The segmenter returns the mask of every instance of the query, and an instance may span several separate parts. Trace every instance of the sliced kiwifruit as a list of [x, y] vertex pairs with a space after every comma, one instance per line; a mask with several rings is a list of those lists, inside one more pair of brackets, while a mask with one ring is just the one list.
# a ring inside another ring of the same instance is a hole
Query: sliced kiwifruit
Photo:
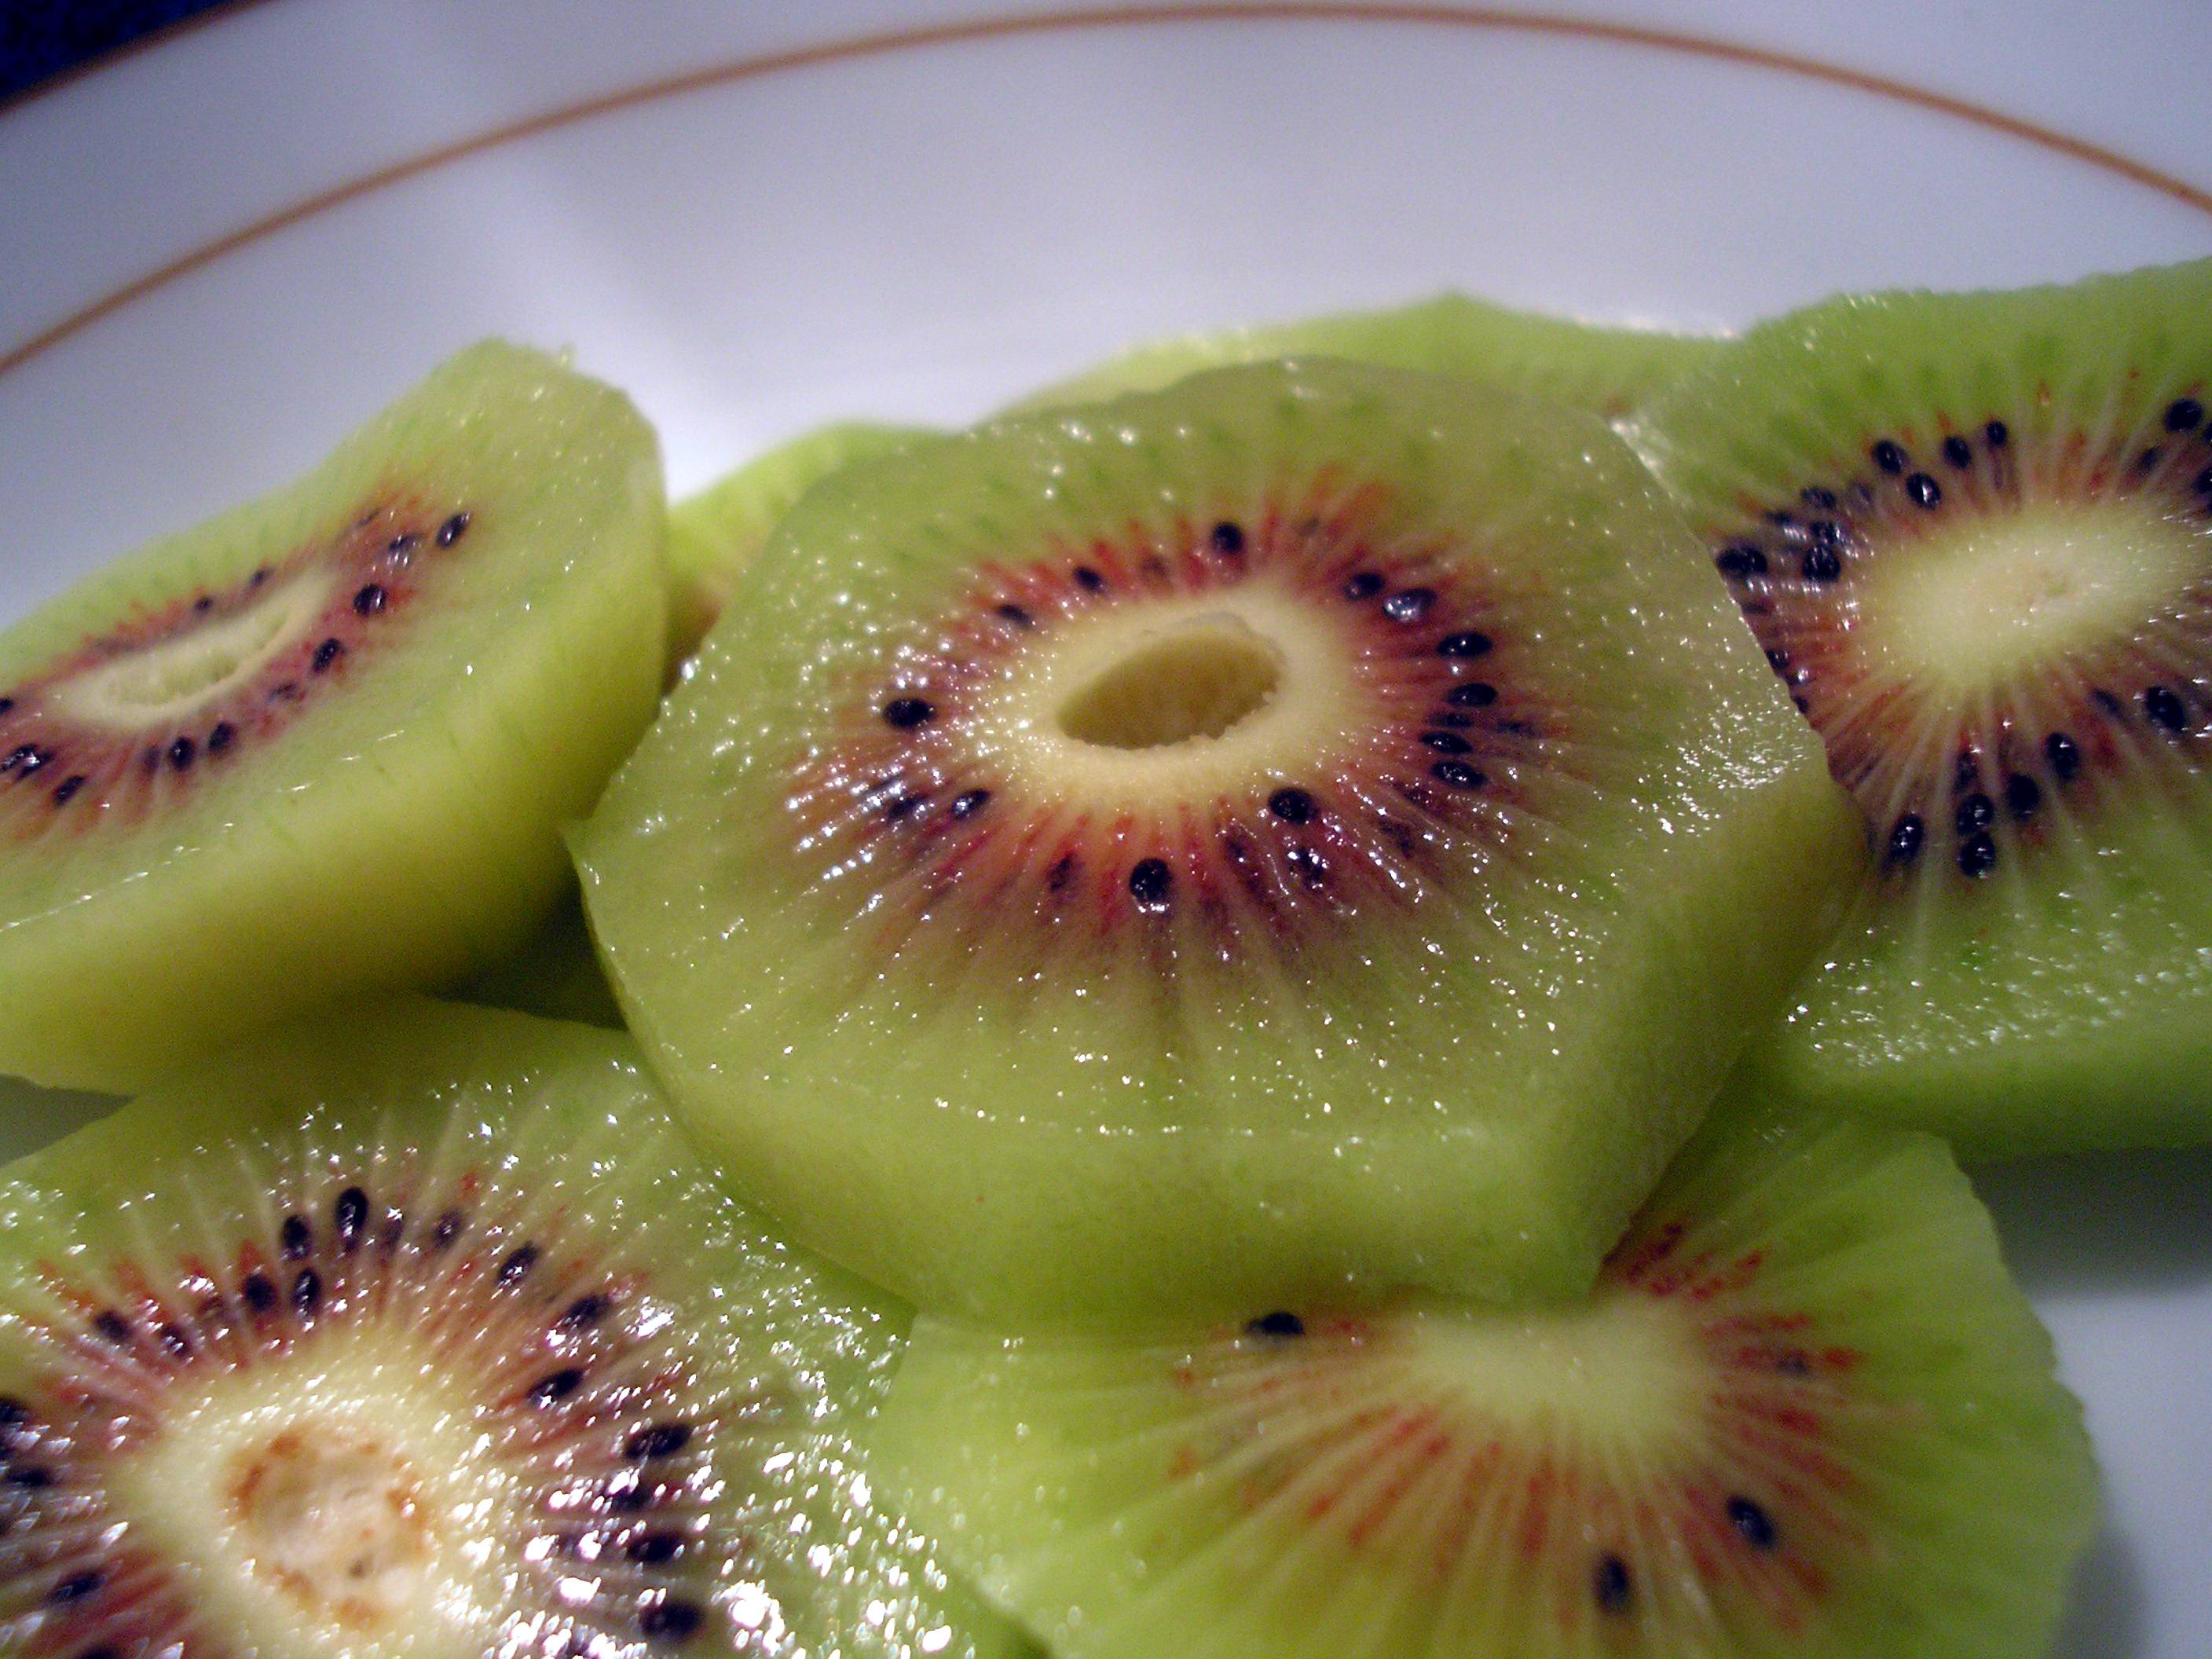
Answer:
[[1006, 1651], [1012, 1632], [947, 1582], [927, 1545], [872, 1500], [852, 1433], [880, 1391], [903, 1316], [763, 1234], [704, 1177], [620, 1036], [493, 1012], [403, 1002], [359, 1008], [330, 1029], [291, 1030], [193, 1073], [6, 1172], [0, 1200], [0, 1651], [32, 1655], [586, 1656], [684, 1651], [905, 1656]]
[[1392, 368], [1452, 374], [1492, 382], [1581, 408], [1611, 422], [1626, 418], [1686, 374], [1707, 363], [1725, 343], [1719, 337], [1587, 324], [1561, 316], [1513, 309], [1451, 292], [1414, 304], [1174, 337], [1141, 346], [1021, 400], [1014, 412], [1060, 408], [1133, 392], [1159, 390], [1197, 370], [1297, 356], [1333, 356]]
[[294, 486], [119, 561], [0, 635], [0, 1068], [49, 1084], [128, 1091], [231, 1037], [362, 987], [441, 986], [517, 944], [567, 880], [557, 825], [587, 811], [608, 774], [652, 714], [662, 665], [667, 599], [656, 441], [625, 398], [532, 351], [489, 343], [454, 357]]
[[642, 745], [574, 841], [592, 925], [629, 1016], [735, 1183], [821, 1250], [925, 1304], [1109, 1318], [1130, 1308], [1421, 1284], [1486, 1294], [1578, 1291], [1706, 1103], [1750, 1027], [1777, 1009], [1862, 852], [1849, 805], [1677, 522], [1622, 444], [1593, 418], [1436, 377], [1322, 362], [1218, 371], [1161, 394], [988, 428], [831, 480], [787, 518]]
[[2054, 1380], [2051, 1345], [2004, 1270], [1988, 1218], [1938, 1139], [1841, 1118], [1729, 1116], [1687, 1150], [1582, 1303], [1513, 1312], [1431, 1300], [1369, 1313], [1311, 1305], [1255, 1309], [1241, 1326], [1117, 1342], [1052, 1331], [1011, 1339], [933, 1319], [919, 1322], [872, 1443], [878, 1478], [975, 1580], [1066, 1659], [1150, 1659], [1164, 1652], [1243, 1659], [2033, 1659], [2044, 1653], [2094, 1512], [2094, 1476], [2078, 1406]]
[[808, 431], [745, 463], [713, 484], [672, 506], [668, 519], [668, 550], [672, 586], [670, 618], [672, 662], [689, 658], [725, 605], [732, 586], [781, 519], [809, 489], [836, 471], [890, 452], [912, 440], [929, 435], [925, 430], [864, 422], [842, 422]]
[[1769, 325], [1649, 414], [1641, 441], [1687, 507], [1713, 561], [1864, 812], [1878, 865], [1795, 1012], [1752, 1062], [1775, 1089], [1939, 1129], [1973, 1154], [2212, 1137], [2212, 261], [2008, 295], [1894, 295], [1837, 301]]

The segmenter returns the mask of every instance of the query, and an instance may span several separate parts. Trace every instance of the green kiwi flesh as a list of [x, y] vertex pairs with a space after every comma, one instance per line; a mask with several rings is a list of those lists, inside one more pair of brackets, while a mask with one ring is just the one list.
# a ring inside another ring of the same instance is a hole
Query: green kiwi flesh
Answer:
[[1981, 295], [1896, 294], [1834, 301], [1767, 325], [1648, 412], [1639, 436], [1862, 807], [1875, 862], [1837, 939], [1750, 1063], [1771, 1089], [1937, 1130], [1972, 1157], [2212, 1138], [2212, 261], [2057, 287]]
[[120, 560], [0, 635], [0, 1068], [46, 1084], [128, 1092], [236, 1036], [365, 988], [439, 987], [515, 947], [567, 880], [558, 825], [585, 812], [653, 713], [665, 641], [665, 507], [655, 438], [624, 397], [532, 350], [488, 343], [455, 356], [292, 486]]
[[1385, 367], [1445, 374], [1506, 386], [1618, 421], [1632, 415], [1660, 392], [1723, 349], [1723, 338], [1587, 324], [1565, 317], [1512, 309], [1462, 294], [1449, 293], [1404, 306], [1173, 337], [1141, 346], [1019, 401], [1014, 412], [1066, 407], [1133, 392], [1158, 390], [1197, 370], [1289, 357], [1334, 356]]
[[1473, 1295], [1578, 1294], [1759, 1021], [1776, 1012], [1863, 855], [1849, 805], [1674, 515], [1618, 439], [1590, 416], [1440, 378], [1322, 362], [1225, 370], [1094, 409], [1010, 421], [831, 479], [787, 518], [594, 817], [572, 836], [591, 921], [631, 1027], [737, 1188], [816, 1249], [925, 1305], [1092, 1320], [1304, 1294], [1375, 1295], [1407, 1283]]
[[668, 552], [672, 586], [670, 616], [672, 662], [690, 657], [726, 602], [731, 586], [787, 512], [810, 488], [835, 471], [892, 451], [908, 441], [929, 435], [925, 430], [866, 422], [841, 422], [811, 430], [756, 457], [704, 489], [672, 505], [668, 519]]
[[296, 1027], [184, 1075], [107, 1121], [9, 1167], [0, 1184], [0, 1651], [32, 1654], [406, 1655], [744, 1653], [999, 1655], [1020, 1650], [1012, 1630], [945, 1578], [927, 1545], [872, 1500], [853, 1434], [882, 1391], [905, 1321], [897, 1309], [763, 1233], [708, 1180], [622, 1036], [511, 1014], [404, 1000], [358, 1006], [329, 1027]]
[[1841, 1118], [1738, 1111], [1716, 1119], [1682, 1156], [1582, 1304], [1513, 1311], [1425, 1300], [1377, 1313], [1257, 1305], [1246, 1323], [1109, 1341], [1060, 1331], [1007, 1335], [925, 1317], [871, 1439], [879, 1480], [981, 1587], [1064, 1659], [1332, 1659], [1346, 1652], [1390, 1659], [2034, 1659], [2046, 1652], [2069, 1577], [2094, 1520], [2094, 1473], [2078, 1407], [2054, 1379], [2051, 1345], [2005, 1271], [1987, 1214], [1935, 1137]]
[[620, 1007], [601, 968], [581, 908], [580, 895], [572, 890], [562, 898], [553, 913], [518, 951], [494, 963], [447, 994], [451, 1001], [514, 1011], [617, 1030], [624, 1026]]

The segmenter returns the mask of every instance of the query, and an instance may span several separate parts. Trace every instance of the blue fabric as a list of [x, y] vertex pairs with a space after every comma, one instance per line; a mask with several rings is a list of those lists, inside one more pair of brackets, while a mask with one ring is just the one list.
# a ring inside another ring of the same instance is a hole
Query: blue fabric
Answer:
[[226, 3], [226, 0], [0, 0], [0, 100], [153, 32]]

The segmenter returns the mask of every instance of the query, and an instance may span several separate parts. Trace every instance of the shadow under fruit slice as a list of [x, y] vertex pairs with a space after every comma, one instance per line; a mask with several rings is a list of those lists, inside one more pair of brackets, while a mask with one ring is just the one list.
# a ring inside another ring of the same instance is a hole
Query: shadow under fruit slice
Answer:
[[1408, 305], [1169, 338], [1140, 346], [1020, 401], [1014, 413], [1061, 408], [1133, 392], [1159, 390], [1199, 370], [1285, 358], [1326, 356], [1391, 368], [1464, 376], [1564, 403], [1613, 422], [1629, 416], [1685, 374], [1705, 365], [1726, 345], [1723, 338], [1588, 324], [1565, 317], [1516, 310], [1465, 295], [1449, 293]]
[[574, 838], [591, 918], [627, 1012], [733, 1182], [817, 1248], [929, 1306], [1018, 1309], [1073, 1318], [1413, 1283], [1484, 1294], [1578, 1291], [1705, 1105], [1751, 1025], [1779, 1005], [1860, 854], [1847, 803], [1674, 519], [1626, 449], [1594, 419], [1437, 378], [1320, 363], [1225, 370], [1152, 397], [1005, 423], [872, 465], [812, 493], [787, 521], [598, 813]]
[[355, 1010], [342, 1030], [293, 1030], [197, 1073], [6, 1172], [0, 1201], [0, 1650], [27, 1656], [632, 1655], [667, 1652], [994, 1654], [1017, 1645], [1003, 1622], [949, 1590], [926, 1545], [871, 1502], [850, 1436], [880, 1391], [903, 1319], [764, 1235], [703, 1176], [622, 1037], [513, 1015], [402, 1002]]
[[886, 454], [906, 442], [930, 435], [926, 430], [862, 422], [839, 422], [808, 431], [759, 455], [669, 509], [668, 548], [672, 581], [671, 662], [689, 657], [726, 605], [731, 588], [781, 520], [806, 491], [836, 471]]
[[658, 448], [626, 398], [530, 350], [487, 343], [452, 359], [295, 484], [103, 569], [0, 635], [0, 1068], [45, 1083], [127, 1091], [234, 1036], [362, 987], [446, 984], [519, 941], [565, 880], [558, 824], [583, 812], [651, 714], [661, 672], [666, 600]]
[[951, 1322], [921, 1321], [871, 1440], [878, 1473], [980, 1585], [1066, 1659], [1147, 1659], [1154, 1654], [1389, 1659], [2033, 1659], [2046, 1650], [2069, 1575], [2094, 1520], [2094, 1476], [2079, 1408], [2054, 1380], [2051, 1346], [2002, 1267], [1990, 1222], [1939, 1140], [1840, 1118], [1762, 1118], [1727, 1112], [1686, 1151], [1582, 1303], [1513, 1312], [1431, 1300], [1364, 1314], [1302, 1304], [1262, 1310], [1240, 1327], [1113, 1343], [1064, 1334], [1006, 1339]]
[[1756, 1048], [1754, 1068], [1774, 1089], [1938, 1129], [1970, 1155], [2212, 1137], [2212, 262], [2012, 294], [1889, 295], [1834, 301], [1770, 325], [1650, 414], [1642, 440], [1703, 535], [1711, 558], [1864, 812], [1877, 865], [1791, 1019]]

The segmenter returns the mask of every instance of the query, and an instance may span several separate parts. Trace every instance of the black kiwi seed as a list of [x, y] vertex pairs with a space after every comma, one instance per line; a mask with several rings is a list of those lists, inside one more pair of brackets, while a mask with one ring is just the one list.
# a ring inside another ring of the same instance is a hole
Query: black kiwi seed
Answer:
[[2187, 710], [2180, 697], [2171, 688], [2155, 684], [2142, 694], [2146, 714], [2152, 722], [2167, 732], [2178, 733], [2185, 730], [2188, 720]]
[[1731, 1525], [1745, 1541], [1759, 1550], [1771, 1550], [1778, 1545], [1779, 1534], [1774, 1522], [1764, 1508], [1753, 1500], [1736, 1494], [1727, 1500], [1726, 1511]]
[[624, 1553], [631, 1562], [644, 1565], [663, 1565], [673, 1561], [683, 1553], [685, 1540], [681, 1534], [662, 1530], [644, 1533], [631, 1540], [624, 1547]]
[[586, 1295], [571, 1303], [556, 1320], [556, 1328], [566, 1330], [580, 1329], [596, 1325], [611, 1309], [611, 1304], [606, 1297], [594, 1293]]
[[367, 1219], [369, 1205], [366, 1192], [359, 1186], [349, 1186], [339, 1194], [333, 1206], [333, 1220], [342, 1251], [350, 1253], [357, 1247], [359, 1237]]
[[1931, 509], [1939, 505], [1942, 500], [1942, 490], [1935, 479], [1925, 472], [1915, 472], [1905, 479], [1904, 487], [1909, 497], [1918, 506], [1924, 509]]
[[173, 1358], [180, 1359], [189, 1358], [193, 1352], [192, 1346], [186, 1334], [175, 1324], [165, 1322], [156, 1328], [155, 1334], [163, 1349]]
[[1963, 836], [1986, 827], [1994, 822], [1996, 815], [1994, 804], [1987, 794], [1977, 793], [1968, 796], [1959, 803], [1954, 814], [1954, 826], [1958, 833]]
[[1172, 872], [1164, 860], [1157, 858], [1147, 858], [1138, 862], [1132, 869], [1127, 878], [1127, 889], [1140, 908], [1155, 911], [1165, 908], [1173, 884]]
[[46, 1597], [49, 1605], [66, 1605], [81, 1601], [94, 1594], [105, 1583], [105, 1575], [96, 1569], [73, 1574], [57, 1582]]
[[1383, 578], [1378, 574], [1371, 571], [1363, 571], [1353, 574], [1345, 583], [1341, 591], [1345, 598], [1356, 602], [1366, 599], [1381, 592], [1385, 585]]
[[1034, 619], [1030, 613], [1019, 605], [1006, 603], [996, 606], [996, 614], [1002, 619], [1017, 627], [1026, 629], [1034, 625]]
[[1079, 566], [1073, 571], [1073, 577], [1077, 585], [1086, 592], [1095, 594], [1104, 591], [1108, 583], [1103, 574], [1094, 568], [1087, 566]]
[[437, 544], [442, 548], [451, 547], [466, 532], [471, 521], [471, 514], [464, 509], [451, 515], [441, 524], [435, 536]]
[[1837, 554], [1830, 548], [1817, 546], [1806, 554], [1802, 563], [1802, 575], [1809, 581], [1825, 583], [1835, 581], [1842, 574], [1842, 563]]
[[549, 1407], [571, 1395], [580, 1387], [585, 1376], [581, 1368], [567, 1367], [549, 1374], [532, 1385], [526, 1396], [531, 1405], [541, 1408]]
[[1450, 731], [1432, 731], [1425, 732], [1421, 737], [1422, 743], [1431, 750], [1448, 755], [1462, 755], [1471, 752], [1472, 745], [1463, 738]]
[[2212, 495], [2212, 467], [2208, 467], [2199, 473], [2192, 482], [2192, 488], [2201, 494]]
[[1425, 616], [1436, 602], [1437, 596], [1433, 589], [1424, 587], [1413, 587], [1395, 593], [1384, 601], [1382, 609], [1393, 620], [1402, 623], [1416, 622]]
[[1980, 755], [1978, 749], [1969, 746], [1960, 750], [1954, 760], [1954, 789], [1963, 792], [1973, 786], [1978, 778]]
[[1463, 630], [1446, 635], [1437, 647], [1438, 654], [1448, 658], [1471, 659], [1484, 655], [1492, 649], [1493, 642], [1488, 635], [1477, 630]]
[[332, 637], [325, 639], [316, 647], [310, 661], [311, 672], [320, 673], [327, 671], [343, 653], [345, 648], [343, 641]]
[[1475, 768], [1458, 760], [1448, 760], [1435, 763], [1430, 769], [1431, 775], [1453, 788], [1462, 790], [1480, 789], [1487, 781], [1486, 775]]
[[198, 757], [198, 744], [189, 736], [179, 736], [169, 744], [166, 752], [167, 760], [173, 770], [183, 771], [188, 769]]
[[2008, 426], [2002, 420], [1991, 420], [1985, 424], [1984, 430], [1984, 440], [1992, 449], [2005, 447], [2009, 440]]
[[301, 695], [301, 688], [296, 681], [285, 681], [274, 687], [268, 695], [268, 701], [274, 702], [297, 701]]
[[656, 1601], [641, 1610], [640, 1628], [647, 1638], [679, 1642], [696, 1632], [705, 1617], [696, 1603], [683, 1598], [674, 1597]]
[[1832, 520], [1819, 520], [1810, 524], [1809, 530], [1814, 543], [1832, 548], [1841, 544], [1844, 532], [1840, 525]]
[[240, 1293], [250, 1309], [258, 1313], [266, 1313], [274, 1308], [278, 1298], [274, 1284], [264, 1273], [256, 1273], [247, 1276], [240, 1285]]
[[1995, 865], [1997, 856], [1996, 844], [1986, 830], [1976, 830], [1961, 842], [1956, 857], [1957, 865], [1962, 873], [1971, 878], [1978, 878], [1986, 874]]
[[412, 532], [403, 532], [394, 536], [388, 541], [386, 550], [388, 555], [403, 560], [419, 545], [421, 537]]
[[951, 816], [957, 819], [965, 819], [971, 817], [988, 803], [991, 798], [991, 792], [986, 789], [976, 788], [966, 791], [955, 797], [949, 808]]
[[1252, 1336], [1281, 1339], [1298, 1338], [1305, 1335], [1305, 1326], [1299, 1316], [1286, 1310], [1275, 1310], [1248, 1322], [1245, 1331]]
[[48, 756], [35, 744], [25, 744], [12, 750], [0, 763], [0, 771], [12, 772], [27, 776], [34, 773], [47, 763]]
[[1909, 864], [1918, 854], [1924, 842], [1925, 831], [1923, 821], [1917, 815], [1907, 814], [1899, 817], [1893, 826], [1887, 842], [1887, 854], [1891, 861], [1900, 864]]
[[1620, 1614], [1627, 1612], [1632, 1600], [1633, 1583], [1627, 1565], [1619, 1554], [1608, 1553], [1601, 1557], [1593, 1570], [1592, 1589], [1595, 1601], [1601, 1612], [1609, 1614]]
[[1820, 511], [1834, 511], [1839, 504], [1838, 499], [1833, 491], [1824, 486], [1808, 486], [1801, 491], [1801, 499], [1807, 507]]
[[2183, 433], [2195, 430], [2203, 419], [2204, 407], [2194, 398], [2182, 398], [2171, 404], [2165, 412], [2164, 425], [2168, 432]]
[[1955, 469], [1965, 470], [1972, 465], [1973, 457], [1971, 447], [1966, 439], [1955, 434], [1945, 438], [1942, 446], [1942, 453], [1945, 460]]
[[9, 1469], [5, 1478], [9, 1485], [27, 1490], [46, 1489], [54, 1485], [54, 1477], [50, 1470], [35, 1466], [18, 1466]]
[[364, 616], [374, 615], [383, 611], [386, 602], [386, 591], [381, 585], [372, 583], [362, 586], [352, 598], [352, 608], [358, 614]]
[[1330, 872], [1327, 859], [1315, 848], [1303, 845], [1296, 845], [1285, 854], [1285, 860], [1292, 870], [1310, 887], [1319, 888], [1325, 884]]
[[1766, 574], [1769, 565], [1765, 553], [1759, 548], [1747, 544], [1728, 547], [1715, 557], [1715, 565], [1724, 576], [1736, 580]]
[[534, 1244], [525, 1243], [508, 1254], [497, 1268], [495, 1276], [498, 1285], [502, 1288], [510, 1288], [520, 1283], [526, 1278], [536, 1263], [539, 1252]]
[[2146, 474], [2154, 470], [2163, 458], [2163, 451], [2156, 446], [2145, 447], [2136, 458], [2134, 467], [2137, 472]]
[[2022, 773], [2014, 773], [2008, 777], [2005, 786], [2006, 805], [2013, 818], [2023, 821], [2033, 816], [2040, 805], [2042, 799], [2042, 788], [2033, 777]]
[[231, 722], [224, 721], [216, 724], [209, 732], [205, 743], [206, 751], [211, 755], [220, 754], [228, 749], [235, 738], [236, 728]]
[[459, 1210], [448, 1209], [441, 1214], [434, 1224], [429, 1247], [433, 1252], [441, 1252], [451, 1247], [468, 1224], [467, 1216]]
[[2079, 747], [2070, 735], [2055, 731], [2045, 737], [2044, 747], [2045, 755], [2054, 773], [2061, 782], [2066, 781], [2075, 775], [2081, 764]]
[[692, 1432], [690, 1425], [681, 1422], [665, 1422], [646, 1426], [633, 1431], [625, 1440], [623, 1455], [629, 1462], [640, 1462], [673, 1455], [689, 1444]]
[[115, 1346], [128, 1346], [132, 1340], [131, 1328], [127, 1320], [113, 1310], [106, 1310], [95, 1316], [92, 1322], [93, 1329], [104, 1340]]
[[82, 788], [88, 780], [84, 775], [74, 774], [64, 779], [53, 790], [52, 799], [56, 805], [66, 805]]
[[938, 712], [934, 705], [925, 699], [913, 696], [898, 696], [885, 702], [881, 711], [883, 719], [895, 728], [902, 730], [913, 729], [933, 720]]
[[1233, 522], [1224, 520], [1214, 525], [1210, 533], [1210, 542], [1214, 552], [1224, 556], [1234, 556], [1243, 553], [1246, 544], [1244, 533], [1239, 526]]
[[1300, 788], [1287, 787], [1277, 790], [1268, 798], [1267, 807], [1271, 814], [1281, 821], [1294, 824], [1304, 824], [1315, 816], [1316, 804], [1310, 794]]
[[1909, 461], [1905, 451], [1893, 441], [1884, 439], [1875, 442], [1869, 452], [1873, 463], [1884, 473], [1892, 476], [1902, 475]]
[[930, 798], [927, 793], [908, 793], [896, 796], [888, 803], [884, 809], [884, 816], [887, 821], [895, 823], [900, 823], [913, 816], [927, 805]]
[[1047, 882], [1049, 891], [1059, 892], [1064, 890], [1073, 881], [1079, 866], [1075, 854], [1065, 854], [1052, 865], [1047, 873]]
[[104, 1644], [83, 1650], [76, 1656], [76, 1659], [121, 1659], [115, 1648]]
[[296, 1261], [307, 1255], [313, 1244], [312, 1228], [304, 1217], [295, 1213], [288, 1216], [281, 1224], [279, 1231], [280, 1246], [283, 1258], [289, 1261]]
[[2093, 688], [2090, 693], [2091, 698], [2106, 714], [2115, 720], [2124, 720], [2126, 715], [2125, 707], [2115, 695], [2102, 688]]
[[322, 1286], [319, 1276], [313, 1268], [304, 1268], [296, 1276], [292, 1287], [290, 1300], [295, 1311], [302, 1317], [311, 1317], [319, 1309], [321, 1298]]
[[248, 588], [257, 588], [267, 582], [272, 573], [269, 567], [264, 565], [252, 572], [248, 580]]

